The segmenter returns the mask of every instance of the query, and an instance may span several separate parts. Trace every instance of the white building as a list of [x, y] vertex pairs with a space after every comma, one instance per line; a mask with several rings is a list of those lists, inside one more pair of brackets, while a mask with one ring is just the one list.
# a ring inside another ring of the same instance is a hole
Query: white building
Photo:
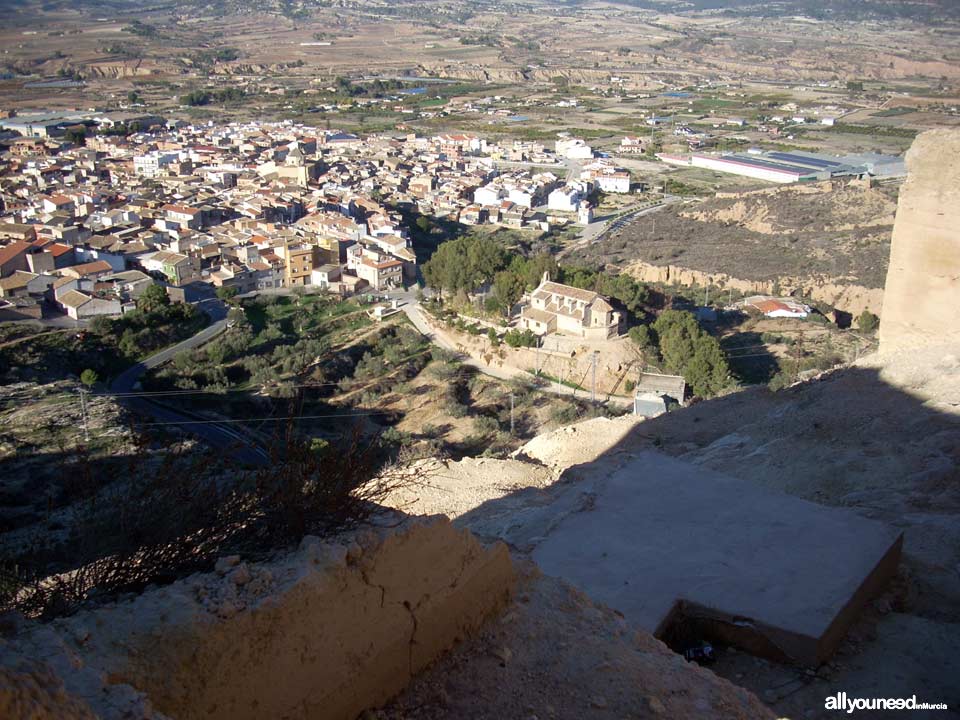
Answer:
[[604, 192], [623, 193], [629, 193], [630, 189], [630, 176], [629, 172], [623, 171], [615, 171], [617, 172], [597, 174], [594, 179], [598, 187]]
[[156, 177], [162, 173], [170, 164], [177, 161], [178, 157], [177, 153], [165, 153], [158, 151], [152, 151], [142, 155], [134, 156], [134, 171], [137, 176], [152, 178]]
[[554, 189], [548, 196], [548, 209], [557, 211], [576, 212], [580, 206], [581, 195], [578, 189], [570, 186]]
[[515, 187], [510, 189], [506, 198], [511, 202], [522, 207], [528, 208], [532, 208], [536, 192], [536, 188], [524, 187]]
[[584, 225], [588, 225], [593, 222], [594, 219], [593, 208], [591, 204], [587, 202], [582, 202], [578, 210], [578, 222]]
[[540, 336], [556, 333], [596, 340], [604, 340], [619, 335], [621, 317], [604, 298], [595, 292], [559, 284], [549, 280], [549, 274], [545, 273], [539, 286], [530, 294], [529, 303], [521, 312], [520, 326]]
[[122, 314], [122, 304], [118, 299], [110, 298], [98, 298], [77, 290], [70, 290], [58, 296], [57, 300], [69, 317], [75, 320], [90, 318], [101, 315], [112, 316]]
[[556, 154], [569, 159], [589, 159], [593, 157], [593, 153], [592, 148], [581, 139], [577, 138], [565, 138], [556, 140], [555, 148]]
[[474, 191], [473, 199], [475, 204], [489, 206], [498, 205], [501, 198], [505, 197], [506, 193], [503, 188], [493, 185], [489, 185], [478, 188]]
[[647, 138], [636, 136], [624, 136], [621, 141], [619, 150], [621, 153], [640, 154], [644, 153], [648, 140]]
[[791, 298], [778, 298], [767, 296], [750, 296], [741, 301], [744, 308], [753, 309], [762, 313], [767, 317], [776, 318], [795, 318], [800, 319], [805, 318], [812, 312], [810, 307]]

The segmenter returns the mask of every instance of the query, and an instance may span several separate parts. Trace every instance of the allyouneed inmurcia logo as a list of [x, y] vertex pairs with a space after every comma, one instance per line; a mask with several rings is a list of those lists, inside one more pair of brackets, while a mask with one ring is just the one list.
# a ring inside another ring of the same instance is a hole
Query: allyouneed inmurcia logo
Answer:
[[833, 696], [828, 696], [825, 701], [825, 709], [845, 712], [849, 714], [862, 710], [948, 710], [946, 703], [933, 703], [921, 702], [914, 696], [907, 698], [852, 698], [845, 692], [840, 692]]

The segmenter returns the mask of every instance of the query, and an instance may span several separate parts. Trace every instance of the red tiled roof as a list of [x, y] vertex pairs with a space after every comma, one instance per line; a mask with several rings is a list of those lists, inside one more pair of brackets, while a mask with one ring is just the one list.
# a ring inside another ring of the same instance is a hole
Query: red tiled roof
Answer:
[[43, 239], [38, 239], [31, 244], [34, 246], [40, 248], [46, 252], [50, 252], [55, 257], [59, 257], [72, 250], [72, 247], [61, 243], [50, 242], [49, 240]]
[[185, 214], [193, 216], [199, 213], [199, 209], [172, 204], [166, 204], [161, 209], [166, 212]]
[[0, 265], [5, 264], [21, 254], [26, 252], [31, 246], [31, 244], [25, 241], [20, 241], [18, 240], [0, 248]]
[[72, 266], [67, 269], [78, 275], [89, 275], [102, 272], [107, 272], [112, 270], [111, 264], [104, 260], [99, 260]]

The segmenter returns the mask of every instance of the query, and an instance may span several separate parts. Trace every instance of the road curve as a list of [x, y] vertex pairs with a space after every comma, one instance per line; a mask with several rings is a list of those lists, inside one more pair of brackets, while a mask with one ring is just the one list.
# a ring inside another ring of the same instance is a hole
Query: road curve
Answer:
[[196, 422], [197, 417], [154, 402], [140, 396], [126, 394], [134, 392], [138, 382], [146, 371], [169, 361], [179, 352], [198, 348], [222, 333], [227, 327], [227, 307], [220, 299], [210, 298], [199, 302], [197, 306], [209, 316], [211, 323], [193, 336], [175, 345], [162, 350], [130, 367], [113, 380], [110, 386], [111, 394], [119, 395], [116, 400], [137, 414], [149, 416], [154, 422], [174, 424], [193, 435], [214, 449], [228, 454], [231, 458], [244, 465], [266, 465], [269, 460], [268, 453], [226, 423]]
[[[482, 373], [501, 380], [519, 379], [532, 380], [533, 376], [527, 372], [516, 368], [506, 367], [496, 368], [484, 365], [479, 361], [457, 350], [456, 346], [440, 332], [431, 327], [424, 316], [422, 306], [411, 296], [403, 298], [407, 301], [401, 306], [404, 312], [418, 331], [436, 345], [453, 353], [465, 364], [476, 369]], [[589, 396], [589, 391], [578, 390], [554, 381], [541, 380], [540, 390], [562, 396], [579, 396], [582, 400]], [[609, 402], [633, 407], [633, 399], [621, 396], [598, 394], [598, 397]]]

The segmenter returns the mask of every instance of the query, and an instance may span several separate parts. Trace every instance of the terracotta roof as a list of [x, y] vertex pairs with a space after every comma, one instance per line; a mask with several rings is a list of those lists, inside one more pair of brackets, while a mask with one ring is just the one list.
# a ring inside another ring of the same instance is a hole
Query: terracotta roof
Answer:
[[199, 209], [173, 204], [165, 204], [161, 209], [166, 212], [181, 214], [186, 214], [192, 216], [197, 215], [200, 211]]
[[73, 249], [71, 246], [60, 243], [56, 243], [45, 240], [38, 240], [33, 243], [34, 246], [42, 248], [43, 252], [48, 252], [55, 257], [59, 257], [69, 252]]
[[398, 266], [402, 266], [402, 262], [398, 260], [386, 260], [381, 262], [377, 262], [363, 256], [362, 260], [363, 264], [380, 270]]
[[596, 292], [581, 289], [549, 281], [541, 285], [540, 290], [553, 294], [571, 298], [583, 302], [590, 303], [598, 297]]
[[81, 276], [90, 275], [103, 272], [108, 272], [112, 271], [112, 267], [106, 260], [99, 260], [76, 265], [63, 269], [71, 271], [74, 274]]
[[0, 248], [0, 266], [12, 260], [21, 254], [25, 253], [31, 246], [31, 244], [25, 241], [15, 241], [5, 246]]

